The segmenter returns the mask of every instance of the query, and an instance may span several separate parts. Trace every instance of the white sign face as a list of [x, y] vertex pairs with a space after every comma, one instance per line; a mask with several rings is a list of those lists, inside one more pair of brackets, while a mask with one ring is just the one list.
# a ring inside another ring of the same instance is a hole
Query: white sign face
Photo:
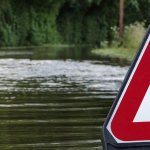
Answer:
[[147, 91], [141, 104], [135, 117], [133, 121], [134, 122], [150, 122], [150, 85]]

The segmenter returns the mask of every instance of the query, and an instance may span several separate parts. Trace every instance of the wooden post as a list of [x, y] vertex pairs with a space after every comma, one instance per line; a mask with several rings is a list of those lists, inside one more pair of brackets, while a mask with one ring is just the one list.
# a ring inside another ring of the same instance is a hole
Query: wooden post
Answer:
[[120, 0], [120, 12], [119, 25], [119, 38], [120, 42], [122, 39], [122, 35], [123, 31], [122, 33], [123, 23], [123, 0]]

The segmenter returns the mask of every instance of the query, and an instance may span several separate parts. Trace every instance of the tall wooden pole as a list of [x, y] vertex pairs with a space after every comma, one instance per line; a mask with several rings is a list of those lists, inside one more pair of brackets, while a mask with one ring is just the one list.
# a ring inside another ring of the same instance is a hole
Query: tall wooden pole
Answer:
[[122, 39], [122, 35], [123, 31], [122, 33], [123, 23], [123, 0], [120, 0], [120, 11], [119, 24], [119, 38], [120, 42]]

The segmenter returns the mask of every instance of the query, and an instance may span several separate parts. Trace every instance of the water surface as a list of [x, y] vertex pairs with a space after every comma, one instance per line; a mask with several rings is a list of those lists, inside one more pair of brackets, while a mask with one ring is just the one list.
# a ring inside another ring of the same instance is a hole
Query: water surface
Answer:
[[126, 73], [129, 67], [128, 66], [130, 62], [120, 59], [103, 58], [98, 56], [92, 55], [90, 51], [92, 48], [81, 47], [63, 48], [50, 47], [52, 48], [41, 48], [13, 50], [0, 50], [0, 110], [1, 114], [0, 127], [0, 146], [2, 150], [10, 149], [14, 150], [27, 149], [42, 149], [47, 150], [52, 149], [57, 150], [102, 150], [100, 136], [100, 131], [104, 121], [120, 87]]

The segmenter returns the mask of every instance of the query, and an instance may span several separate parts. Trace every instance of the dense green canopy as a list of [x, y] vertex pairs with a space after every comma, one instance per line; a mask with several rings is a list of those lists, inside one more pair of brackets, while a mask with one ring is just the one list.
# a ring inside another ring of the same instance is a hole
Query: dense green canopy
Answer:
[[[46, 43], [49, 44], [59, 44], [57, 43], [66, 44], [94, 44], [98, 45], [101, 41], [106, 40], [111, 41], [113, 37], [113, 32], [109, 27], [118, 26], [119, 14], [119, 0], [0, 0], [0, 46], [7, 46], [30, 45], [37, 45]], [[124, 24], [127, 25], [136, 21], [142, 22], [145, 21], [147, 27], [150, 20], [150, 0], [124, 0]]]

